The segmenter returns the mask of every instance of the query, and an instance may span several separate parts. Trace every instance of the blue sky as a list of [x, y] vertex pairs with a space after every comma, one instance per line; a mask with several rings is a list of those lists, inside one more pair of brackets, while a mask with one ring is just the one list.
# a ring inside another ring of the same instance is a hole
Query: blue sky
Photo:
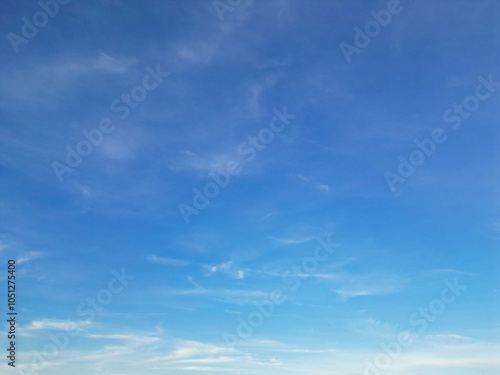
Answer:
[[[18, 369], [27, 374], [40, 356], [46, 359], [36, 374], [209, 374], [365, 374], [367, 361], [373, 362], [403, 332], [413, 340], [381, 373], [402, 375], [499, 374], [499, 244], [500, 238], [498, 144], [500, 90], [484, 81], [500, 82], [499, 28], [500, 4], [495, 1], [401, 1], [397, 12], [368, 45], [346, 59], [340, 43], [355, 46], [355, 28], [362, 30], [374, 19], [370, 12], [386, 10], [390, 1], [250, 0], [223, 6], [202, 0], [180, 1], [69, 0], [34, 36], [13, 47], [8, 33], [22, 37], [23, 17], [32, 22], [41, 6], [31, 1], [4, 1], [1, 6], [0, 125], [1, 198], [0, 257], [4, 266], [11, 257], [18, 262]], [[67, 146], [75, 150], [85, 137], [81, 132], [98, 129], [104, 118], [111, 130], [61, 181], [54, 171], [54, 161], [66, 166]], [[401, 156], [407, 161], [420, 143], [442, 129], [441, 140], [409, 176], [392, 185], [386, 181], [387, 172], [397, 176]], [[276, 290], [286, 297], [249, 335], [230, 346], [224, 339], [263, 304], [270, 303]], [[466, 288], [420, 331], [409, 318], [441, 297], [443, 289], [455, 281]], [[228, 162], [240, 167], [205, 209], [193, 207], [194, 188], [202, 191], [212, 181], [211, 174], [225, 175]], [[314, 254], [320, 240], [336, 243], [335, 251], [308, 272], [303, 266]], [[133, 92], [148, 95], [120, 118], [111, 103]], [[457, 115], [455, 104], [475, 107], [455, 130], [445, 113]], [[259, 151], [247, 138], [266, 133], [274, 138]], [[112, 300], [91, 308], [87, 299], [112, 295]], [[197, 210], [186, 222], [178, 206], [182, 204]], [[56, 354], [42, 354], [56, 339], [62, 340]], [[255, 149], [253, 161], [241, 152], [241, 147]], [[1, 373], [16, 373], [3, 360]], [[65, 341], [69, 327], [78, 333]], [[271, 122], [283, 130], [270, 132]], [[284, 122], [275, 113], [289, 113]]]

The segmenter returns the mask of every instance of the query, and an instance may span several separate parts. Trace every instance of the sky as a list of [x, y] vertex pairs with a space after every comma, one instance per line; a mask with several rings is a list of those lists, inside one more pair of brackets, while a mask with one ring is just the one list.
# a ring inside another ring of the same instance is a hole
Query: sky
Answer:
[[[81, 375], [197, 374], [438, 375], [498, 374], [500, 370], [499, 193], [500, 3], [493, 0], [363, 0], [161, 0], [6, 1], [0, 5], [0, 127], [1, 208], [0, 237], [1, 281], [7, 285], [7, 260], [16, 260], [17, 320], [15, 369], [2, 356], [0, 374]], [[8, 349], [8, 323], [4, 322], [1, 343]]]

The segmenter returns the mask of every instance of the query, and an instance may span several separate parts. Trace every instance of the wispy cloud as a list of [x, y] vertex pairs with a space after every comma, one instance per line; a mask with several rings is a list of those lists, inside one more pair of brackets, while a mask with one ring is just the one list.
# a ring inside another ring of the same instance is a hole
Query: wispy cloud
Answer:
[[118, 59], [111, 56], [105, 53], [101, 52], [98, 57], [94, 64], [95, 69], [100, 69], [112, 73], [123, 73], [127, 71], [130, 66], [136, 63], [136, 59], [132, 58], [133, 59]]
[[87, 321], [81, 321], [59, 320], [52, 320], [48, 319], [46, 320], [34, 321], [29, 325], [24, 328], [27, 330], [63, 330], [67, 331], [74, 330], [82, 331], [84, 328], [89, 326], [93, 322]]
[[245, 277], [245, 273], [246, 274], [244, 270], [237, 268], [233, 266], [233, 261], [229, 261], [227, 262], [212, 266], [204, 266], [207, 270], [207, 276], [211, 276], [219, 272], [223, 272], [222, 273], [227, 275], [232, 278], [237, 279], [242, 279]]
[[282, 238], [271, 236], [266, 237], [278, 243], [288, 245], [301, 244], [309, 242], [318, 237], [316, 236], [296, 237], [292, 237]]
[[135, 343], [140, 343], [145, 344], [149, 343], [158, 342], [162, 340], [161, 338], [157, 337], [149, 336], [145, 336], [126, 334], [89, 334], [85, 336], [93, 339], [106, 340], [114, 340], [131, 341]]
[[150, 255], [149, 254], [146, 258], [148, 262], [162, 265], [175, 266], [185, 266], [189, 265], [189, 262], [182, 260], [175, 259], [157, 256], [154, 254]]
[[200, 356], [208, 356], [226, 354], [231, 354], [236, 353], [234, 349], [221, 346], [217, 346], [213, 344], [206, 343], [195, 341], [180, 340], [175, 349], [171, 351], [170, 355], [164, 356], [151, 358], [150, 361], [165, 361], [185, 359]]
[[28, 262], [33, 260], [38, 259], [44, 256], [45, 254], [44, 252], [38, 251], [31, 251], [18, 256], [17, 261], [18, 264], [20, 264]]
[[347, 300], [351, 298], [363, 296], [382, 295], [396, 293], [400, 291], [401, 287], [401, 281], [393, 278], [369, 276], [361, 276], [349, 275], [341, 280], [340, 286], [332, 288], [332, 292], [338, 294], [342, 300]]
[[470, 341], [473, 339], [469, 337], [456, 334], [445, 334], [444, 333], [440, 334], [426, 335], [423, 339], [433, 341], [440, 342], [461, 342]]
[[353, 320], [349, 322], [349, 327], [356, 332], [361, 334], [370, 336], [391, 337], [394, 333], [398, 325], [382, 322], [375, 318], [371, 317], [371, 318]]

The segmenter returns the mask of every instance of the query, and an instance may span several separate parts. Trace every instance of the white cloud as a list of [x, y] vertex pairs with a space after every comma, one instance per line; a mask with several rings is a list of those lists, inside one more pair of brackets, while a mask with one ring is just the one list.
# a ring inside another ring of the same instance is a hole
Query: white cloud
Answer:
[[353, 320], [349, 322], [349, 327], [354, 331], [361, 334], [368, 335], [386, 337], [390, 337], [394, 334], [397, 327], [396, 325], [382, 322], [376, 318], [370, 317], [371, 318]]
[[146, 257], [147, 261], [157, 264], [173, 266], [186, 266], [190, 263], [189, 262], [182, 260], [175, 259], [163, 257], [155, 256], [157, 255], [153, 254]]
[[185, 363], [200, 364], [204, 364], [223, 363], [236, 362], [240, 360], [242, 357], [232, 357], [225, 356], [221, 357], [209, 357], [205, 358], [185, 359], [176, 361], [173, 363]]
[[243, 313], [241, 312], [235, 311], [227, 309], [225, 309], [224, 312], [226, 313], [240, 315]]
[[151, 361], [177, 360], [195, 357], [200, 356], [205, 356], [226, 354], [230, 354], [235, 353], [235, 349], [196, 341], [180, 340], [177, 346], [168, 356], [158, 357], [152, 358]]
[[289, 53], [286, 57], [280, 60], [278, 59], [262, 59], [261, 61], [257, 61], [255, 66], [259, 69], [263, 69], [276, 68], [284, 67], [290, 65], [292, 62], [292, 58], [290, 54]]
[[276, 242], [287, 245], [292, 244], [299, 244], [306, 243], [315, 239], [317, 237], [315, 236], [300, 237], [280, 238], [272, 236], [270, 236], [266, 237]]
[[268, 293], [256, 290], [242, 290], [220, 289], [171, 289], [167, 291], [167, 294], [172, 295], [210, 295], [222, 297], [231, 297], [256, 298], [270, 298], [272, 295], [272, 293]]
[[477, 353], [468, 353], [464, 352], [453, 354], [438, 352], [433, 353], [429, 352], [424, 354], [410, 355], [404, 357], [394, 363], [394, 368], [399, 370], [404, 369], [422, 368], [426, 367], [443, 368], [452, 368], [463, 369], [467, 368], [482, 369], [490, 368], [500, 370], [500, 359], [492, 353], [483, 354]]
[[365, 284], [359, 283], [356, 285], [345, 285], [339, 288], [332, 289], [332, 291], [340, 296], [344, 300], [359, 296], [382, 295], [396, 293], [399, 289], [397, 285], [390, 283], [383, 283]]
[[20, 264], [36, 259], [41, 258], [44, 254], [43, 252], [35, 251], [29, 251], [31, 252], [25, 253], [17, 258], [17, 263]]
[[209, 271], [208, 276], [210, 276], [215, 273], [219, 271], [229, 271], [232, 265], [232, 261], [229, 261], [218, 265], [210, 266], [205, 266]]
[[131, 341], [135, 343], [143, 343], [143, 344], [161, 341], [161, 338], [149, 336], [141, 336], [126, 334], [90, 334], [86, 336], [94, 339], [109, 339], [118, 340]]
[[[206, 177], [208, 177], [210, 173], [217, 173], [226, 171], [227, 164], [231, 161], [239, 161], [242, 157], [232, 157], [228, 154], [224, 153], [215, 153], [214, 155], [203, 157], [190, 150], [185, 150], [180, 153], [179, 158], [175, 161], [170, 163], [171, 168], [176, 171], [189, 171], [196, 172]], [[238, 163], [241, 165], [241, 162]]]
[[[227, 368], [211, 367], [191, 366], [184, 366], [180, 367], [170, 367], [167, 369], [175, 369], [187, 371], [198, 371], [219, 372], [229, 372], [229, 371], [233, 372], [237, 372], [238, 370], [239, 369]], [[152, 369], [157, 370], [161, 370], [166, 368], [155, 367]]]
[[307, 277], [322, 279], [331, 279], [329, 280], [339, 279], [343, 276], [339, 274], [311, 274], [303, 273], [299, 273], [297, 274], [293, 274], [289, 276], [294, 277], [308, 278]]
[[188, 276], [187, 278], [188, 282], [194, 286], [198, 289], [203, 290], [204, 288], [196, 282], [195, 282], [191, 276]]
[[286, 349], [282, 350], [279, 350], [279, 352], [290, 353], [298, 353], [311, 354], [324, 353], [328, 353], [337, 352], [337, 350], [335, 349], [323, 349], [319, 350], [301, 349]]
[[245, 271], [240, 269], [237, 269], [233, 267], [233, 262], [231, 261], [227, 261], [227, 262], [212, 266], [209, 265], [204, 267], [208, 269], [208, 272], [206, 276], [211, 276], [215, 274], [216, 273], [221, 272], [232, 278], [237, 279], [243, 279], [245, 276]]
[[203, 63], [205, 64], [210, 62], [214, 56], [216, 56], [219, 49], [219, 43], [211, 41], [212, 42], [197, 41], [196, 43], [184, 44], [178, 45], [176, 51], [178, 57], [185, 62], [192, 63]]
[[94, 64], [94, 68], [106, 71], [112, 73], [122, 73], [127, 71], [129, 67], [135, 63], [137, 59], [117, 59], [105, 53], [100, 53], [98, 58]]
[[89, 321], [81, 321], [59, 320], [52, 320], [46, 319], [48, 320], [33, 321], [30, 325], [25, 328], [28, 330], [68, 330], [66, 331], [73, 330], [81, 331], [92, 323]]
[[427, 340], [444, 342], [442, 341], [453, 342], [459, 342], [470, 341], [471, 339], [472, 338], [456, 334], [435, 334], [433, 335], [429, 335], [425, 336], [426, 341]]
[[[59, 55], [45, 61], [37, 61], [24, 64], [20, 64], [7, 75], [3, 75], [0, 79], [0, 83], [9, 99], [3, 99], [0, 103], [0, 107], [15, 107], [20, 105], [25, 108], [36, 106], [57, 106], [60, 101], [58, 93], [63, 92], [69, 95], [76, 85], [75, 83], [89, 76], [89, 74], [101, 71], [116, 73], [125, 72], [134, 60], [129, 59], [119, 60], [102, 53], [97, 59], [81, 57], [73, 59], [69, 59]], [[22, 86], [18, 82], [23, 82]]]

